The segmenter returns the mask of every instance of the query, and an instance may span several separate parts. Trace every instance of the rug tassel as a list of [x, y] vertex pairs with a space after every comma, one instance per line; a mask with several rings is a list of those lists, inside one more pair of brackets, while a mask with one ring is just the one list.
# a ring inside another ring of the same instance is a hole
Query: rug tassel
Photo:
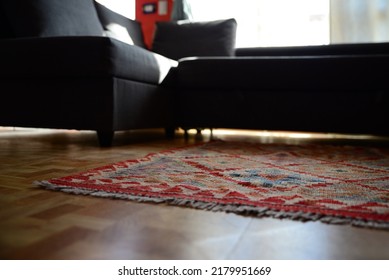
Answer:
[[389, 223], [384, 222], [380, 223], [372, 221], [360, 220], [355, 220], [347, 218], [332, 216], [324, 216], [317, 214], [298, 212], [293, 212], [277, 211], [266, 208], [255, 207], [240, 205], [227, 205], [209, 202], [196, 201], [187, 199], [167, 198], [163, 198], [140, 196], [135, 196], [130, 194], [116, 193], [110, 193], [102, 191], [96, 191], [77, 188], [78, 189], [53, 184], [47, 181], [37, 181], [33, 183], [48, 190], [61, 191], [67, 193], [87, 195], [98, 197], [112, 198], [117, 199], [124, 199], [139, 202], [168, 203], [167, 204], [179, 206], [191, 206], [197, 209], [206, 210], [216, 212], [223, 212], [233, 213], [246, 216], [267, 217], [272, 217], [280, 219], [286, 218], [305, 222], [308, 221], [320, 221], [329, 224], [348, 224], [359, 227], [364, 227], [389, 230]]

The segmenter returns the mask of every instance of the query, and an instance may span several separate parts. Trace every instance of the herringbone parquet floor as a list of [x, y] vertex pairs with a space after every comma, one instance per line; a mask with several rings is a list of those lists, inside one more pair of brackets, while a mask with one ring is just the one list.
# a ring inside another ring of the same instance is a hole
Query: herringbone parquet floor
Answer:
[[[181, 132], [173, 141], [165, 138], [162, 130], [134, 131], [117, 134], [113, 148], [99, 148], [94, 132], [79, 132], [56, 130], [35, 130], [19, 128], [0, 128], [0, 259], [389, 259], [389, 232], [345, 226], [328, 225], [317, 222], [300, 222], [285, 220], [252, 218], [223, 213], [215, 213], [178, 207], [72, 195], [40, 189], [32, 181], [62, 176], [127, 159], [140, 157], [152, 152], [185, 145], [198, 141], [209, 141], [209, 134], [199, 138], [192, 135], [186, 140]], [[365, 139], [361, 137], [346, 138], [342, 136], [314, 135], [311, 139], [306, 135], [250, 133], [227, 131], [216, 131], [214, 137], [232, 140], [236, 139], [250, 141], [304, 143], [308, 141], [372, 145], [387, 145], [388, 139]]]

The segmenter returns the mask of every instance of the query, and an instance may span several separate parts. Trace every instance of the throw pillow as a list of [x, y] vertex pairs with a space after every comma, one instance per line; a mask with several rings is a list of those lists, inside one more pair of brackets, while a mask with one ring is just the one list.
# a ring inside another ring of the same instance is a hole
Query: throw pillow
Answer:
[[91, 36], [103, 36], [103, 29], [98, 17], [92, 0], [2, 0], [1, 5], [16, 36], [21, 37], [31, 37], [36, 36], [40, 37], [61, 36], [76, 36], [80, 35]]
[[136, 21], [130, 19], [113, 11], [99, 3], [95, 2], [97, 13], [102, 24], [106, 35], [127, 43], [139, 46], [145, 48], [144, 37], [141, 28], [140, 23]]
[[230, 56], [234, 55], [237, 23], [235, 19], [227, 19], [225, 20], [221, 20], [201, 22], [180, 21], [174, 22], [170, 21], [166, 22], [157, 22], [154, 38], [152, 46], [152, 50], [157, 53], [176, 60], [184, 57], [195, 56]]

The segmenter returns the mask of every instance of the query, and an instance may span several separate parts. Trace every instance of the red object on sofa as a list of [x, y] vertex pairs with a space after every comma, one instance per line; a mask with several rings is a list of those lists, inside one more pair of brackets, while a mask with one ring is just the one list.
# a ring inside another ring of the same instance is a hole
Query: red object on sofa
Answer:
[[146, 46], [150, 49], [152, 44], [155, 28], [155, 23], [158, 21], [169, 21], [171, 17], [172, 9], [174, 0], [136, 0], [136, 20], [141, 23], [143, 33]]

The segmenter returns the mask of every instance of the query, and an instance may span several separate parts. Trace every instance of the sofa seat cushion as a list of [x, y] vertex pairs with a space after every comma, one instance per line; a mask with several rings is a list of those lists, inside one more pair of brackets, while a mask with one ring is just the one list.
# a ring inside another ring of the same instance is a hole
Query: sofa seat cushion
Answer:
[[0, 4], [7, 19], [13, 30], [15, 37], [34, 37], [63, 36], [84, 35], [103, 36], [103, 29], [98, 17], [92, 0], [3, 0]]
[[179, 60], [179, 65], [177, 69], [177, 86], [181, 88], [194, 89], [257, 90], [269, 90], [273, 91], [282, 90], [375, 90], [389, 89], [389, 83], [387, 83], [387, 74], [385, 70], [389, 62], [389, 55], [345, 55], [341, 56], [304, 56], [256, 57], [188, 58]]
[[0, 53], [0, 59], [2, 62], [0, 68], [0, 75], [3, 77], [17, 78], [24, 77], [30, 78], [41, 77], [115, 77], [153, 84], [160, 84], [171, 68], [178, 64], [177, 62], [134, 45], [129, 45], [118, 40], [106, 37], [95, 37], [67, 36], [64, 37], [30, 38], [8, 39], [2, 41], [2, 50]]

